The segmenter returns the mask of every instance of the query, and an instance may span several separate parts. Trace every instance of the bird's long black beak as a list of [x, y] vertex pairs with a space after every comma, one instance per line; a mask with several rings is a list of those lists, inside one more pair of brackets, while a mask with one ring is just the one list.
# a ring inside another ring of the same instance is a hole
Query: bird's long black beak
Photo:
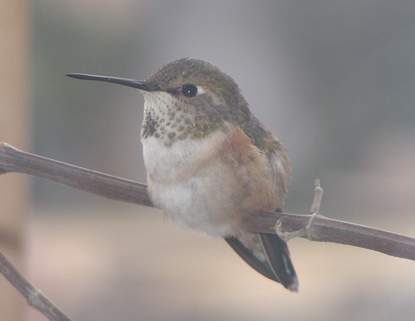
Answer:
[[67, 76], [78, 79], [88, 80], [92, 80], [105, 82], [118, 84], [130, 87], [139, 89], [145, 91], [156, 91], [160, 90], [159, 86], [142, 81], [131, 79], [117, 77], [98, 75], [87, 74], [77, 73], [68, 73]]

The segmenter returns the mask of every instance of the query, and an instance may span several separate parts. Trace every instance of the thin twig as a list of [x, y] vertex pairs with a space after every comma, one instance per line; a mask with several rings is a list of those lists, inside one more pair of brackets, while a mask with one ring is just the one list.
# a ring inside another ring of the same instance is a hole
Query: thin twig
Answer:
[[312, 204], [310, 208], [310, 210], [311, 216], [307, 225], [305, 228], [305, 235], [309, 240], [313, 240], [313, 239], [312, 230], [313, 232], [312, 226], [316, 218], [316, 217], [321, 216], [320, 211], [322, 200], [322, 199], [324, 192], [322, 187], [321, 186], [320, 179], [316, 179], [314, 185], [314, 195]]
[[323, 190], [321, 186], [320, 179], [316, 179], [314, 185], [314, 196], [312, 204], [310, 208], [310, 213], [313, 214], [319, 214], [320, 212], [321, 204], [324, 191]]
[[[409, 237], [362, 225], [329, 218], [318, 214], [314, 219], [310, 229], [311, 238], [307, 237], [304, 233], [300, 233], [301, 237], [314, 241], [323, 242], [330, 242], [354, 246], [380, 252], [391, 256], [415, 260], [415, 239]], [[247, 217], [245, 223], [246, 229], [252, 232], [259, 232], [275, 234], [275, 226], [278, 221], [280, 230], [288, 234], [293, 232], [302, 231], [306, 228], [312, 215], [296, 214], [293, 213], [265, 212], [263, 213], [258, 213], [254, 216]]]
[[5, 256], [0, 253], [0, 273], [4, 275], [7, 280], [20, 292], [23, 297], [27, 300], [28, 304], [37, 310], [45, 316], [51, 321], [71, 321], [71, 319], [65, 315], [62, 311], [45, 296], [25, 279], [7, 259]]
[[[146, 190], [146, 185], [137, 182], [116, 177], [106, 174], [72, 165], [21, 151], [3, 142], [0, 146], [0, 171], [23, 173], [44, 178], [113, 199], [148, 206], [153, 206]], [[332, 219], [317, 214], [310, 227], [310, 234], [313, 241], [331, 242], [356, 246], [384, 253], [393, 256], [415, 260], [415, 239], [365, 226]], [[246, 230], [254, 232], [276, 233], [275, 226], [278, 220], [282, 231], [287, 232], [299, 231], [306, 228], [312, 215], [271, 212], [265, 212], [247, 217], [244, 223]], [[311, 208], [318, 213], [322, 195], [321, 187], [317, 185], [315, 189], [315, 205]]]
[[82, 190], [112, 199], [148, 206], [153, 206], [148, 195], [146, 185], [134, 181], [121, 178], [62, 162], [57, 161], [52, 159], [21, 151], [5, 143], [0, 143], [0, 173], [15, 172], [45, 178], [49, 180], [67, 185], [76, 189]]

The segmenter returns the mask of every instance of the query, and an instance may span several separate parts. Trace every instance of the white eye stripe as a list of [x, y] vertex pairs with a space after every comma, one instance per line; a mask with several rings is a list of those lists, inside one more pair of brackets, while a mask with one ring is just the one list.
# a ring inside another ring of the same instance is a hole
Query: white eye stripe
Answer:
[[196, 86], [197, 88], [197, 95], [203, 94], [206, 93], [205, 89], [201, 86]]

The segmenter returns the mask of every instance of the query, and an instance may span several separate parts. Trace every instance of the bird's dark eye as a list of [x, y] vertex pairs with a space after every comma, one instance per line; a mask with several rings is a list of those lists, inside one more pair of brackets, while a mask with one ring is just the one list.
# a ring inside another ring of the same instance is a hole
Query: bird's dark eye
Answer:
[[197, 95], [198, 94], [198, 90], [197, 86], [196, 86], [192, 84], [184, 84], [181, 89], [184, 96], [189, 97], [193, 97]]

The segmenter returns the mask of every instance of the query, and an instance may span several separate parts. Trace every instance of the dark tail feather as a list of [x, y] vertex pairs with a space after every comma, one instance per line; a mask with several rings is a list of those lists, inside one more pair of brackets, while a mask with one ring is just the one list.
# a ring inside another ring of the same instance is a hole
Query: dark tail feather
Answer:
[[275, 275], [268, 265], [261, 261], [246, 247], [245, 247], [241, 241], [234, 237], [226, 237], [225, 240], [238, 255], [252, 268], [266, 277], [274, 281], [279, 282], [279, 279], [276, 278]]
[[264, 276], [274, 281], [279, 282], [288, 289], [292, 291], [298, 291], [298, 282], [295, 270], [291, 261], [287, 245], [283, 240], [276, 235], [270, 234], [258, 234], [258, 237], [261, 242], [263, 249], [261, 251], [265, 256], [267, 261], [260, 260], [258, 257], [253, 254], [252, 250], [247, 247], [236, 237], [226, 237], [225, 240], [238, 255], [250, 266], [255, 270]]
[[291, 261], [289, 252], [288, 247], [285, 241], [278, 236], [273, 234], [260, 233], [260, 237], [267, 257], [271, 268], [281, 284], [288, 289], [292, 291], [298, 291], [298, 281], [296, 273], [293, 265]]

